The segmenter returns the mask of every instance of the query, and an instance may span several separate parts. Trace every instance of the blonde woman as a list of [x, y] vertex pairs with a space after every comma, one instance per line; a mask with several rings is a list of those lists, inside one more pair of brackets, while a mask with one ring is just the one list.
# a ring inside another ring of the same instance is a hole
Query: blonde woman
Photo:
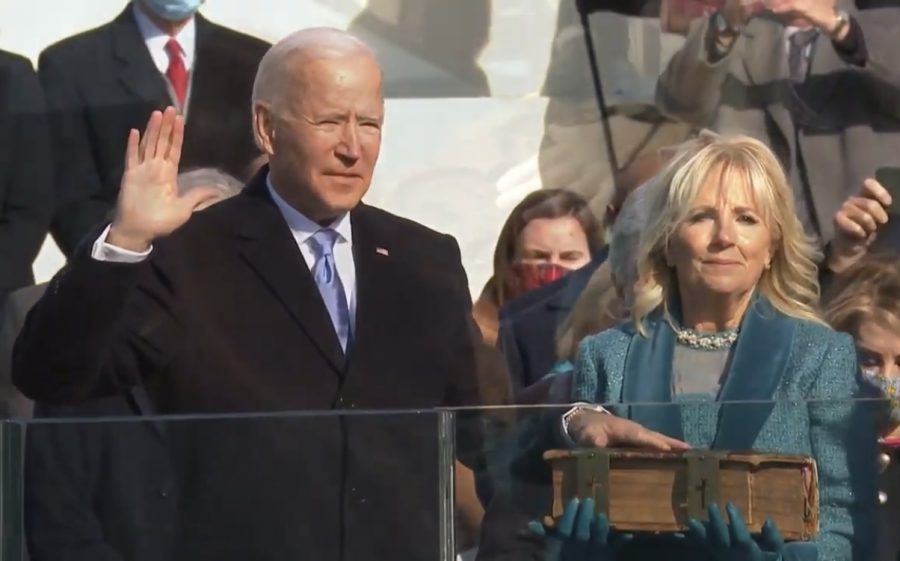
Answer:
[[[675, 558], [771, 561], [785, 559], [867, 560], [874, 505], [874, 435], [870, 417], [847, 401], [859, 394], [856, 358], [852, 338], [835, 332], [817, 318], [818, 291], [815, 247], [795, 215], [791, 192], [778, 161], [765, 145], [747, 136], [719, 137], [705, 132], [685, 146], [656, 180], [664, 183], [649, 192], [647, 227], [642, 234], [637, 257], [638, 271], [630, 322], [585, 339], [578, 351], [573, 378], [572, 401], [605, 404], [656, 404], [615, 408], [618, 416], [578, 406], [563, 416], [563, 428], [576, 443], [588, 447], [638, 443], [663, 449], [702, 448], [808, 454], [818, 461], [820, 489], [820, 531], [814, 542], [783, 545], [774, 526], [768, 525], [767, 540], [752, 540], [741, 522], [741, 513], [729, 505], [732, 527], [726, 526], [716, 504], [710, 507], [711, 524], [692, 523], [694, 540], [673, 540], [656, 553]], [[672, 557], [676, 546], [692, 550]]]

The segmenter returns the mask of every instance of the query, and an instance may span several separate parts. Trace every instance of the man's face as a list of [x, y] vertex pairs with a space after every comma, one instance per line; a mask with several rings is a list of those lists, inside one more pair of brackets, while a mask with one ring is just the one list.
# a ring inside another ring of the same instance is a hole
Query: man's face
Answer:
[[272, 153], [269, 158], [274, 183], [283, 197], [309, 218], [320, 223], [328, 222], [356, 206], [368, 190], [379, 153], [384, 112], [379, 68], [371, 57], [360, 55], [333, 59], [295, 60], [296, 69], [282, 107], [273, 117]]

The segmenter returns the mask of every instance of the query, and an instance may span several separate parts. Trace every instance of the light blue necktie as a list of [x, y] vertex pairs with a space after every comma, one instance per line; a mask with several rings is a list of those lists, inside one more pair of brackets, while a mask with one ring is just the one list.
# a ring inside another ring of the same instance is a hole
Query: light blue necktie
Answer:
[[311, 247], [315, 253], [316, 259], [312, 271], [314, 279], [327, 309], [342, 348], [346, 352], [347, 346], [350, 336], [349, 310], [346, 295], [335, 265], [333, 251], [335, 243], [339, 235], [334, 229], [320, 229], [310, 239]]

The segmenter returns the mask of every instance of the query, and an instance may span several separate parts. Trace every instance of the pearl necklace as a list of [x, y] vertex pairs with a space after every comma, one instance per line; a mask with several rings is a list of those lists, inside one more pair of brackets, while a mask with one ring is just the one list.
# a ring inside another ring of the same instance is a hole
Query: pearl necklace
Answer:
[[707, 333], [699, 332], [693, 329], [683, 328], [681, 329], [676, 329], [676, 337], [678, 342], [683, 345], [693, 349], [711, 351], [722, 350], [730, 348], [735, 342], [738, 336], [738, 329], [733, 329], [715, 333]]

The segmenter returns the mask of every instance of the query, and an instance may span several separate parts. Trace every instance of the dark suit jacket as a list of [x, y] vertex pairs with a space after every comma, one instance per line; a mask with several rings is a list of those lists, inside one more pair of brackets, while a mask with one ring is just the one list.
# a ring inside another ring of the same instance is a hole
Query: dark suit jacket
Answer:
[[[56, 406], [39, 403], [35, 406], [35, 417], [56, 418], [51, 422], [32, 422], [27, 429], [25, 470], [25, 520], [29, 554], [31, 561], [163, 561], [170, 558], [177, 518], [174, 476], [166, 444], [163, 423], [130, 418], [152, 414], [146, 393], [139, 387], [120, 395], [69, 406]], [[116, 418], [100, 421], [97, 417]]]
[[566, 318], [593, 274], [606, 259], [607, 253], [605, 248], [589, 264], [553, 283], [525, 294], [504, 306], [500, 311], [500, 326], [498, 336], [498, 344], [504, 355], [514, 389], [519, 390], [535, 383], [548, 373], [556, 362], [556, 334], [559, 327]]
[[32, 417], [33, 405], [32, 401], [24, 397], [13, 384], [11, 370], [14, 344], [24, 324], [29, 311], [45, 292], [47, 284], [45, 283], [35, 286], [30, 286], [19, 289], [9, 294], [0, 309], [0, 419], [28, 419]]
[[[143, 130], [151, 112], [172, 104], [164, 76], [156, 68], [134, 19], [133, 8], [130, 4], [115, 20], [98, 28], [73, 36], [47, 48], [39, 58], [39, 74], [47, 96], [57, 171], [57, 207], [51, 230], [62, 251], [69, 257], [79, 240], [93, 227], [106, 219], [116, 200], [122, 175], [127, 135], [131, 128]], [[198, 14], [196, 18], [196, 49], [187, 113], [182, 168], [216, 167], [240, 178], [257, 154], [252, 135], [250, 106], [253, 81], [259, 61], [269, 45], [263, 41], [211, 23]]]
[[44, 240], [52, 212], [52, 169], [50, 163], [50, 150], [43, 94], [37, 77], [29, 60], [18, 55], [0, 51], [0, 144], [3, 148], [0, 152], [0, 301], [12, 290], [33, 283], [32, 264]]
[[[180, 504], [175, 559], [308, 559], [313, 560], [436, 559], [438, 549], [437, 425], [435, 413], [353, 415], [354, 410], [410, 409], [478, 403], [478, 387], [473, 348], [477, 335], [458, 247], [453, 238], [363, 204], [351, 212], [357, 280], [357, 320], [350, 352], [344, 357], [325, 307], [293, 237], [265, 187], [265, 168], [241, 194], [194, 215], [179, 231], [157, 242], [149, 260], [137, 265], [100, 262], [79, 254], [56, 276], [46, 294], [30, 314], [14, 352], [13, 378], [26, 395], [46, 401], [62, 402], [115, 393], [143, 382], [160, 413], [270, 413], [263, 417], [186, 420], [168, 427]], [[319, 411], [314, 415], [271, 413]], [[464, 438], [461, 448], [478, 444]]]

